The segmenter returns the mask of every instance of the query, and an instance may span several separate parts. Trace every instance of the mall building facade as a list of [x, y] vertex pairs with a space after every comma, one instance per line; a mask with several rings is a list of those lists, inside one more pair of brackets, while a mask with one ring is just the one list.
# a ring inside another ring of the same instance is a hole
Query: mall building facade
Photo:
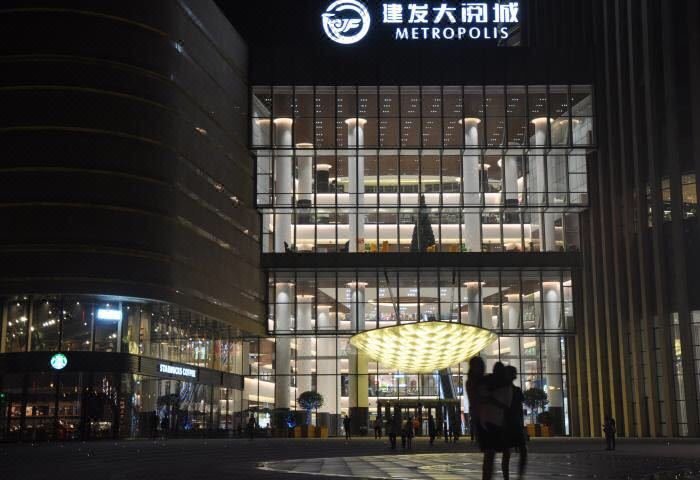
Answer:
[[[313, 414], [313, 422], [338, 436], [346, 413], [356, 434], [364, 431], [392, 405], [422, 418], [433, 412], [454, 431], [467, 432], [469, 407], [464, 391], [467, 361], [430, 374], [390, 369], [349, 345], [354, 333], [433, 320], [473, 325], [493, 331], [500, 338], [480, 353], [490, 368], [497, 360], [516, 367], [522, 389], [542, 389], [548, 397], [546, 413], [528, 410], [527, 423], [548, 423], [555, 435], [598, 436], [605, 414], [615, 417], [622, 436], [697, 436], [700, 383], [700, 322], [693, 242], [698, 233], [696, 163], [700, 161], [700, 94], [690, 87], [700, 76], [689, 55], [700, 41], [688, 19], [699, 11], [692, 1], [605, 2], [601, 0], [472, 2], [499, 14], [495, 40], [487, 32], [449, 26], [469, 19], [466, 3], [429, 2], [425, 20], [438, 25], [440, 35], [392, 35], [393, 28], [411, 28], [410, 2], [359, 1], [374, 23], [356, 43], [340, 44], [328, 16], [337, 2], [270, 2], [266, 5], [172, 0], [158, 6], [113, 4], [1, 10], [13, 54], [1, 57], [9, 72], [0, 88], [8, 108], [0, 126], [5, 153], [0, 175], [2, 335], [0, 345], [0, 440], [237, 434], [252, 413], [261, 429], [286, 436], [290, 421], [301, 421], [299, 394], [317, 390], [325, 401]], [[56, 33], [57, 43], [28, 37], [22, 26], [31, 23]]]

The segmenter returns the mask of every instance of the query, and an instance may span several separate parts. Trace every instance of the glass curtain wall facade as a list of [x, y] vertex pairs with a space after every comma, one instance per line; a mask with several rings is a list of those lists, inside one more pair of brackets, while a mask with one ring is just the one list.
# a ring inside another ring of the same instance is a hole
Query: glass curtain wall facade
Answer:
[[482, 86], [470, 87], [254, 87], [252, 99], [252, 144], [257, 156], [257, 206], [263, 213], [263, 251], [279, 252], [286, 248], [298, 251], [400, 252], [411, 251], [417, 208], [425, 212], [419, 216], [433, 226], [434, 243], [420, 246], [420, 251], [460, 252], [523, 251], [577, 251], [579, 247], [578, 212], [588, 204], [586, 152], [594, 145], [591, 87], [585, 86]]
[[[396, 372], [368, 359], [348, 345], [351, 334], [397, 324], [435, 320], [476, 325], [496, 331], [502, 338], [482, 353], [489, 367], [498, 360], [517, 366], [523, 388], [540, 387], [549, 394], [549, 408], [559, 434], [568, 432], [568, 421], [565, 338], [575, 333], [572, 270], [539, 268], [535, 256], [527, 268], [460, 268], [382, 268], [382, 259], [398, 254], [468, 253], [475, 254], [524, 253], [541, 255], [580, 251], [579, 213], [587, 207], [587, 154], [595, 148], [592, 88], [585, 85], [495, 86], [397, 86], [357, 87], [335, 86], [254, 86], [251, 95], [251, 142], [257, 165], [256, 198], [262, 217], [262, 247], [265, 254], [294, 255], [375, 254], [377, 268], [337, 269], [331, 264], [315, 271], [273, 268], [268, 272], [269, 330], [274, 336], [274, 401], [269, 408], [296, 410], [296, 398], [302, 391], [317, 390], [326, 400], [316, 421], [339, 433], [339, 416], [368, 409], [373, 420], [379, 400], [404, 398], [435, 399], [443, 396], [438, 375], [415, 375], [411, 372]], [[450, 369], [463, 413], [469, 410], [462, 392], [467, 367], [463, 363]]]
[[[563, 338], [574, 334], [575, 329], [571, 271], [564, 270], [485, 271], [449, 269], [389, 269], [380, 271], [276, 271], [269, 276], [270, 327], [276, 338], [276, 367], [274, 381], [278, 387], [277, 408], [300, 409], [295, 400], [302, 391], [315, 390], [322, 394], [326, 402], [318, 411], [337, 417], [354, 406], [366, 406], [374, 416], [377, 411], [377, 401], [384, 399], [439, 399], [440, 395], [438, 375], [418, 375], [411, 372], [398, 372], [371, 361], [357, 367], [352, 363], [358, 361], [348, 340], [351, 336], [362, 331], [416, 322], [438, 320], [479, 326], [497, 332], [501, 339], [481, 353], [490, 369], [497, 360], [516, 366], [520, 374], [520, 382], [525, 388], [538, 387], [548, 392], [551, 412], [565, 413], [567, 400], [565, 389], [566, 356]], [[462, 390], [468, 368], [465, 362], [452, 367], [453, 382], [464, 411], [469, 409]], [[278, 392], [282, 385], [291, 390], [286, 399]], [[367, 383], [367, 391], [354, 386]]]

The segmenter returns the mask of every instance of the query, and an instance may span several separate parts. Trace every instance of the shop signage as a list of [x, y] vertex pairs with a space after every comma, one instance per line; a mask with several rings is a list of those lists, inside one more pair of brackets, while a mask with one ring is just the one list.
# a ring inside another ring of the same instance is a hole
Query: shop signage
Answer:
[[159, 366], [159, 372], [182, 377], [197, 378], [197, 370], [189, 367], [172, 365], [168, 364], [160, 363]]
[[67, 356], [61, 353], [55, 353], [50, 359], [50, 365], [52, 369], [57, 370], [61, 370], [67, 366], [68, 360]]
[[122, 311], [117, 309], [98, 308], [96, 313], [97, 319], [101, 320], [110, 321], [122, 321]]
[[327, 36], [334, 42], [346, 45], [355, 44], [364, 38], [370, 30], [372, 17], [376, 18], [377, 28], [382, 30], [395, 41], [443, 40], [447, 41], [464, 40], [503, 40], [509, 38], [512, 26], [519, 23], [520, 6], [518, 1], [491, 1], [486, 2], [462, 1], [440, 2], [428, 1], [404, 3], [396, 0], [379, 2], [380, 9], [372, 15], [366, 5], [358, 0], [336, 0], [330, 4], [322, 16], [322, 26]]

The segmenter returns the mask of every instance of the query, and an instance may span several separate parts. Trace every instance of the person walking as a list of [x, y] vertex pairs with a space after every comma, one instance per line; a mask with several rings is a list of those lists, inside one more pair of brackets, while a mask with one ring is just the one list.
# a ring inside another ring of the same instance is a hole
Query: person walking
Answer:
[[407, 418], [402, 421], [400, 429], [401, 428], [400, 432], [401, 438], [402, 449], [406, 449], [407, 438], [408, 422]]
[[[468, 381], [468, 391], [472, 392], [470, 404], [475, 406], [478, 428], [477, 441], [484, 455], [482, 470], [482, 480], [491, 480], [493, 475], [493, 468], [496, 453], [502, 453], [502, 467], [504, 475], [504, 480], [508, 479], [510, 452], [506, 439], [506, 414], [510, 409], [512, 403], [513, 391], [512, 382], [508, 381], [505, 365], [498, 361], [494, 366], [493, 373], [489, 375], [484, 375], [480, 373], [486, 370], [482, 360], [475, 360], [473, 365], [474, 373]], [[470, 374], [472, 366], [470, 361]]]
[[390, 446], [391, 449], [394, 450], [396, 449], [397, 432], [395, 428], [394, 421], [394, 417], [388, 415], [386, 426], [386, 431], [389, 438]]
[[430, 414], [429, 417], [428, 422], [429, 444], [432, 446], [434, 443], [437, 433], [436, 423], [434, 418], [432, 414]]
[[603, 426], [603, 430], [605, 435], [606, 441], [606, 450], [610, 451], [614, 451], [616, 447], [615, 434], [616, 436], [616, 426], [614, 418], [609, 415], [605, 417], [605, 422]]
[[406, 439], [406, 447], [409, 449], [413, 448], [412, 447], [412, 440], [415, 434], [414, 435], [415, 429], [413, 420], [410, 416], [406, 422], [406, 433], [405, 431]]
[[346, 441], [351, 439], [351, 421], [350, 417], [346, 414], [343, 419], [343, 426], [345, 433], [345, 437]]
[[469, 413], [471, 429], [472, 440], [478, 443], [479, 421], [477, 416], [478, 394], [478, 389], [480, 384], [483, 380], [485, 375], [485, 365], [483, 359], [477, 356], [470, 359], [469, 364], [469, 370], [467, 376], [467, 381], [465, 387], [469, 403]]
[[252, 412], [248, 420], [247, 427], [247, 431], [250, 440], [254, 440], [255, 430], [256, 432], [257, 423], [255, 418]]
[[[519, 458], [518, 478], [522, 479], [526, 469], [528, 453], [526, 443], [526, 435], [524, 427], [524, 396], [520, 387], [513, 386], [513, 397], [511, 403], [510, 408], [506, 414], [506, 449], [503, 454], [504, 458], [502, 466], [504, 479], [508, 478], [510, 448], [514, 449], [518, 452]], [[517, 380], [517, 369], [512, 366], [506, 366], [506, 377], [511, 383]]]
[[382, 421], [381, 416], [378, 416], [374, 422], [374, 431], [375, 439], [381, 439], [382, 437]]

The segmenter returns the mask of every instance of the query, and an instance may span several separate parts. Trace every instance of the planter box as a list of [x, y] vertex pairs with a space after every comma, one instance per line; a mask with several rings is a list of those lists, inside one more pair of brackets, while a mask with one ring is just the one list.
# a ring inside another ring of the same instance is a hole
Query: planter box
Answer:
[[529, 437], [548, 437], [552, 436], [551, 427], [547, 425], [537, 424], [527, 424], [527, 432]]
[[328, 438], [328, 427], [323, 426], [321, 427], [315, 427], [314, 437], [317, 438]]

